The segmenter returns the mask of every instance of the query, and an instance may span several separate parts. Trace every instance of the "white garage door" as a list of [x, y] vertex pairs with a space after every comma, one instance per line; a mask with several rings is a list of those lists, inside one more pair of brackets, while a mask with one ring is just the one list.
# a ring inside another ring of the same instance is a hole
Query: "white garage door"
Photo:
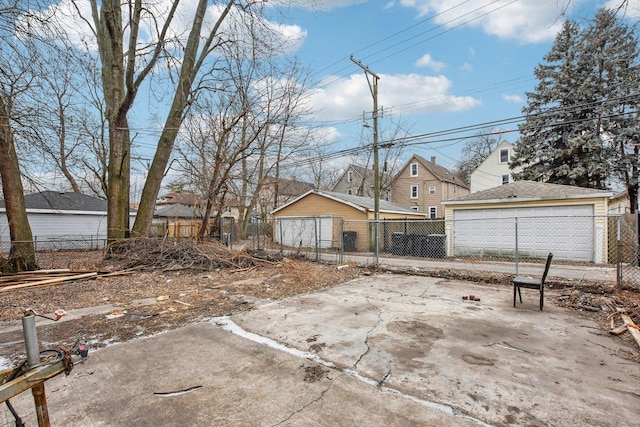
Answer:
[[490, 209], [469, 210], [469, 209], [454, 210], [454, 253], [459, 256], [470, 255], [497, 256], [514, 256], [516, 248], [516, 226], [518, 256], [543, 258], [550, 252], [554, 253], [554, 259], [594, 261], [594, 228], [593, 205]]
[[286, 246], [309, 248], [315, 248], [316, 246], [320, 248], [331, 248], [333, 243], [332, 238], [333, 222], [331, 216], [324, 216], [322, 217], [282, 217], [277, 219], [276, 226], [276, 239]]

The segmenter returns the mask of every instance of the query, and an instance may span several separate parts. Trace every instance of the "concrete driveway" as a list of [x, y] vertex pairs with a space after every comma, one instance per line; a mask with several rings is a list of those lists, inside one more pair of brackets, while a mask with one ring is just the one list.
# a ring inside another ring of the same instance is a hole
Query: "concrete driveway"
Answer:
[[[627, 358], [639, 349], [626, 346], [599, 331], [597, 326], [574, 312], [554, 305], [551, 291], [543, 312], [539, 311], [537, 294], [523, 289], [524, 304], [512, 307], [512, 288], [421, 277], [386, 274], [362, 278], [333, 288], [281, 301], [262, 303], [253, 311], [117, 345], [91, 353], [87, 363], [76, 367], [69, 377], [57, 377], [47, 382], [47, 396], [52, 425], [114, 426], [468, 426], [474, 425], [581, 426], [636, 426], [640, 412], [640, 365]], [[29, 425], [36, 425], [31, 395], [26, 392], [11, 401]], [[10, 424], [8, 412], [2, 407], [0, 425]], [[481, 301], [463, 300], [473, 294]]]

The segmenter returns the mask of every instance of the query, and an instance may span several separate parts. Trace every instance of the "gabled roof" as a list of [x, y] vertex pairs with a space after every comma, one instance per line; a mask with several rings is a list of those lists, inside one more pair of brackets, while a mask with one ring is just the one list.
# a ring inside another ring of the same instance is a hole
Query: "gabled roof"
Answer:
[[[370, 169], [360, 166], [354, 164], [350, 164], [341, 175], [340, 177], [333, 186], [332, 191], [342, 181], [344, 176], [348, 173], [348, 171], [352, 170], [360, 177], [356, 179], [354, 176], [353, 182], [363, 182], [369, 186], [373, 187], [375, 179], [374, 173], [374, 169]], [[379, 175], [382, 182], [386, 178], [384, 177], [389, 176], [383, 172]]]
[[[106, 213], [107, 209], [107, 201], [102, 199], [80, 193], [72, 192], [66, 192], [44, 191], [44, 192], [28, 194], [24, 196], [26, 210], [69, 211], [102, 212]], [[0, 209], [5, 209], [5, 200], [0, 200]]]
[[206, 204], [206, 199], [199, 197], [192, 193], [188, 192], [171, 192], [163, 195], [159, 198], [156, 204], [160, 206], [161, 205], [165, 205], [178, 204], [188, 206], [193, 206], [202, 204]]
[[516, 181], [512, 183], [461, 196], [448, 201], [443, 201], [442, 204], [453, 204], [473, 202], [486, 202], [507, 201], [511, 202], [524, 201], [569, 199], [601, 197], [610, 197], [613, 193], [606, 190], [595, 189], [564, 185], [538, 182], [532, 181]]
[[204, 209], [196, 208], [189, 206], [182, 205], [178, 204], [170, 204], [157, 209], [154, 213], [153, 217], [174, 218], [186, 218], [190, 219], [199, 218], [203, 218], [205, 213]]
[[422, 157], [416, 154], [414, 154], [407, 164], [411, 164], [413, 159], [417, 160], [421, 165], [432, 173], [435, 177], [441, 181], [446, 182], [452, 183], [464, 188], [469, 189], [469, 186], [457, 175], [447, 169], [446, 168], [435, 163], [435, 161], [428, 161]]
[[[317, 190], [312, 190], [274, 210], [272, 213], [273, 214], [283, 209], [288, 206], [293, 204], [311, 194], [315, 194], [350, 206], [363, 212], [373, 212], [375, 209], [375, 199], [368, 197], [364, 197], [340, 193]], [[385, 200], [379, 200], [379, 208], [380, 212], [389, 213], [396, 213], [427, 216], [425, 214], [400, 206]]]
[[276, 181], [276, 177], [267, 177], [265, 180], [263, 185], [268, 186], [274, 186], [277, 181], [278, 187], [278, 194], [282, 196], [297, 196], [311, 190], [315, 189], [315, 185], [310, 183], [294, 179], [278, 178]]

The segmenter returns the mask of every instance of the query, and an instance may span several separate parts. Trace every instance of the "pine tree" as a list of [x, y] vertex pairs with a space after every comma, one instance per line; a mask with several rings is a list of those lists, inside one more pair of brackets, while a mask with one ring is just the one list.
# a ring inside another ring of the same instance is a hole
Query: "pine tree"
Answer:
[[523, 110], [527, 120], [519, 127], [521, 138], [516, 144], [512, 167], [523, 166], [522, 172], [516, 175], [516, 179], [540, 180], [554, 183], [604, 189], [615, 180], [626, 183], [633, 207], [637, 206], [638, 154], [634, 141], [638, 141], [638, 86], [640, 82], [637, 64], [638, 58], [637, 42], [633, 30], [619, 21], [612, 10], [600, 9], [589, 27], [583, 30], [574, 22], [566, 21], [551, 50], [534, 72], [539, 82], [534, 91], [527, 94], [527, 104]]

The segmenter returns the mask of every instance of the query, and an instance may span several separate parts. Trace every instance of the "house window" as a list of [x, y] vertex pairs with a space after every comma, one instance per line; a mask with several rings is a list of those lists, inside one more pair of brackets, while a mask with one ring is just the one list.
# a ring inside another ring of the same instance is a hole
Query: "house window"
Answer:
[[436, 187], [434, 186], [430, 186], [429, 189], [429, 194], [436, 194]]
[[418, 186], [416, 185], [411, 185], [410, 192], [410, 198], [413, 199], [417, 199], [418, 197]]
[[502, 174], [502, 185], [510, 184], [509, 183], [509, 176], [508, 174], [504, 174], [503, 176]]
[[348, 195], [352, 195], [352, 189], [348, 189], [347, 192]]
[[354, 172], [350, 171], [349, 170], [347, 178], [347, 182], [353, 182], [353, 173]]
[[499, 161], [501, 164], [506, 163], [508, 163], [509, 159], [509, 149], [507, 148], [503, 149], [500, 149], [499, 156]]
[[413, 163], [411, 164], [410, 165], [410, 176], [414, 177], [418, 176], [418, 165], [417, 163]]
[[437, 218], [437, 208], [436, 206], [432, 206], [430, 207], [429, 208], [429, 218], [433, 219]]
[[458, 193], [458, 187], [459, 186], [455, 185], [453, 187], [453, 192], [454, 194]]

